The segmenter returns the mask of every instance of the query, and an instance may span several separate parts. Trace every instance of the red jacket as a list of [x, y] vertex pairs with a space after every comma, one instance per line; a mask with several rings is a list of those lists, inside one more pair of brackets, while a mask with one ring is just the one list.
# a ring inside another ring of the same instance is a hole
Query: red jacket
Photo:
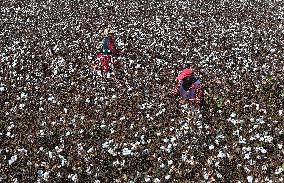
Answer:
[[99, 60], [100, 67], [103, 72], [108, 72], [109, 70], [109, 62], [111, 62], [111, 57], [110, 55], [106, 55], [99, 53], [97, 56], [97, 57]]

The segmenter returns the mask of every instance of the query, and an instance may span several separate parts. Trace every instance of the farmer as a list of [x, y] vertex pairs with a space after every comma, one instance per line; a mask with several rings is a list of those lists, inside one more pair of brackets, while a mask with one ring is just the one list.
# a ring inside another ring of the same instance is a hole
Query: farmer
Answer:
[[181, 100], [180, 103], [183, 104], [188, 103], [192, 105], [196, 105], [200, 106], [201, 103], [202, 89], [201, 81], [195, 77], [193, 72], [192, 70], [187, 68], [188, 69], [185, 69], [180, 73], [176, 79], [177, 79], [177, 84], [175, 88], [172, 92], [173, 95], [176, 96], [180, 96]]
[[105, 29], [104, 32], [104, 37], [101, 44], [99, 49], [100, 53], [98, 53], [97, 58], [98, 62], [97, 64], [93, 64], [92, 67], [96, 70], [100, 70], [102, 75], [107, 75], [107, 77], [110, 77], [110, 72], [113, 70], [110, 68], [114, 67], [111, 65], [114, 64], [113, 61], [112, 56], [118, 56], [119, 52], [116, 48], [115, 43], [114, 35], [114, 31], [112, 30]]

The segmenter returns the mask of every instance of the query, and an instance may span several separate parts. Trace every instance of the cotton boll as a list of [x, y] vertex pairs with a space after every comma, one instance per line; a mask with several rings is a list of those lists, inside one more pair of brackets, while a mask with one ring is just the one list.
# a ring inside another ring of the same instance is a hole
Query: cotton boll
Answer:
[[13, 155], [15, 156], [12, 156], [10, 160], [8, 162], [9, 166], [10, 165], [16, 161], [17, 159], [17, 155]]
[[256, 104], [256, 109], [257, 111], [261, 108], [259, 108], [259, 104]]
[[206, 172], [205, 174], [204, 172], [203, 177], [205, 180], [208, 180], [209, 176]]
[[264, 124], [265, 122], [262, 118], [259, 120], [260, 124]]
[[146, 177], [144, 178], [145, 182], [150, 182], [151, 181], [150, 177]]
[[217, 178], [221, 179], [223, 176], [219, 173], [217, 173]]
[[252, 183], [253, 181], [253, 176], [249, 176], [247, 177], [248, 183]]
[[275, 53], [276, 49], [274, 48], [270, 49], [271, 54], [272, 53]]
[[246, 139], [241, 136], [239, 138], [239, 143], [242, 144], [246, 144]]
[[171, 175], [166, 175], [165, 178], [167, 180], [169, 180], [171, 177]]
[[264, 139], [264, 141], [268, 143], [272, 143], [273, 139], [273, 137], [271, 136], [264, 136], [265, 141]]
[[27, 96], [27, 94], [23, 92], [22, 91], [20, 98], [26, 98]]
[[284, 171], [282, 167], [280, 167], [276, 169], [275, 172], [276, 175], [280, 174]]
[[176, 139], [176, 137], [172, 137], [170, 141], [173, 143]]
[[239, 136], [239, 130], [238, 129], [234, 131], [233, 130], [233, 135], [235, 135]]
[[[18, 149], [18, 151], [25, 154], [26, 156], [28, 151], [26, 149], [22, 148], [23, 149]], [[0, 153], [1, 155], [1, 151], [0, 149]]]
[[8, 126], [7, 130], [8, 128], [8, 132], [9, 131], [16, 126], [13, 124], [9, 126]]
[[7, 137], [8, 135], [8, 137], [12, 134], [8, 131], [6, 134]]
[[217, 157], [222, 158], [226, 157], [226, 155], [221, 151], [220, 150], [217, 156]]
[[266, 165], [262, 165], [262, 168], [261, 169], [265, 171], [266, 169], [267, 171], [267, 166]]
[[43, 175], [45, 181], [47, 181], [49, 176], [49, 172], [45, 172]]
[[78, 177], [77, 174], [76, 174], [72, 176], [71, 179], [71, 180], [75, 182], [75, 180], [76, 182]]
[[169, 143], [169, 139], [166, 138], [162, 140], [167, 143], [168, 141]]
[[23, 109], [25, 106], [25, 104], [20, 104], [19, 107], [21, 109]]
[[235, 125], [237, 124], [237, 120], [233, 119], [229, 120]]
[[37, 175], [40, 177], [42, 177], [44, 172], [42, 172], [44, 171], [40, 169], [37, 171]]
[[40, 130], [39, 132], [41, 136], [45, 135], [44, 130]]
[[106, 142], [102, 144], [102, 148], [108, 148], [109, 147], [109, 143], [107, 142]]
[[216, 138], [214, 142], [218, 145], [219, 145], [219, 140], [217, 139]]
[[255, 136], [256, 138], [260, 138], [260, 134], [256, 134]]
[[168, 165], [172, 165], [173, 163], [173, 161], [171, 160], [169, 160], [167, 161]]
[[49, 98], [48, 96], [48, 101], [51, 101], [55, 99], [53, 98], [55, 97], [51, 96]]
[[253, 128], [254, 129], [258, 128], [260, 126], [258, 125], [254, 125]]
[[155, 178], [154, 181], [154, 183], [160, 183], [161, 182], [159, 178]]
[[182, 158], [181, 156], [182, 161], [186, 161], [188, 159], [186, 154], [182, 154]]
[[251, 147], [243, 147], [242, 150], [245, 151], [251, 151]]
[[230, 116], [233, 118], [235, 118], [236, 117], [236, 113], [234, 112], [232, 112]]
[[262, 151], [260, 152], [264, 154], [267, 153], [267, 150], [262, 148], [260, 151]]
[[92, 147], [86, 151], [88, 152], [86, 153], [90, 153], [93, 152], [93, 147]]
[[251, 172], [251, 170], [245, 166], [244, 169], [247, 173]]
[[132, 149], [124, 148], [122, 154], [125, 156], [130, 155], [132, 153], [131, 150]]
[[48, 153], [48, 156], [51, 160], [53, 157], [52, 152], [50, 150]]
[[250, 154], [252, 153], [246, 153], [244, 159], [250, 159]]
[[213, 150], [214, 149], [214, 145], [210, 144], [212, 145], [209, 145], [209, 150]]

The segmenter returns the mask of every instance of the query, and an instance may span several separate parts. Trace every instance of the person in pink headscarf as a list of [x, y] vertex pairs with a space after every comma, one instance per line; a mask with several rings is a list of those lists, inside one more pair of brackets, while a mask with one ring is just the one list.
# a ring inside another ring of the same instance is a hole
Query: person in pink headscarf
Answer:
[[195, 77], [193, 71], [190, 69], [187, 68], [183, 70], [182, 71], [177, 77], [177, 83], [175, 88], [172, 92], [172, 95], [175, 96], [179, 96], [181, 99], [181, 103], [183, 104], [187, 102], [188, 102], [191, 104], [196, 104], [200, 105], [201, 101], [202, 93], [202, 85], [200, 80]]

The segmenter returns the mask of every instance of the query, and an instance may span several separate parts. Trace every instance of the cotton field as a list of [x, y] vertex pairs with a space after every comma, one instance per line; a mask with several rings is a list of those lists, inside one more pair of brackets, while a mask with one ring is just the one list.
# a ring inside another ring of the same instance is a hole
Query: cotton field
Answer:
[[[179, 1], [175, 0], [155, 1], [83, 1], [52, 0], [46, 1], [8, 1], [1, 2], [0, 11], [0, 51], [0, 143], [0, 182], [93, 182], [97, 183], [186, 182], [283, 182], [284, 176], [284, 71], [284, 5], [282, 1]], [[183, 68], [191, 68], [204, 85], [204, 106], [197, 112], [190, 114], [188, 105], [181, 105], [178, 98], [167, 95], [175, 85], [175, 79]], [[91, 64], [95, 62], [105, 27], [114, 28], [117, 47], [124, 53], [115, 59], [120, 63], [120, 67], [115, 68], [112, 73], [105, 77], [92, 68]]]

